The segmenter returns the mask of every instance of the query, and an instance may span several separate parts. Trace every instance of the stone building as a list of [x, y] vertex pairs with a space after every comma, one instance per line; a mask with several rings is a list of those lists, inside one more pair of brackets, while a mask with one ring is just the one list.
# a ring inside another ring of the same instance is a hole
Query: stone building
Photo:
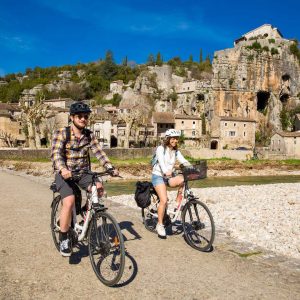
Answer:
[[211, 136], [211, 149], [235, 149], [239, 147], [243, 147], [252, 150], [255, 146], [255, 134], [256, 124], [255, 120], [246, 118], [230, 117], [219, 117], [219, 133]]
[[70, 98], [60, 98], [56, 99], [49, 99], [42, 101], [47, 105], [54, 107], [65, 109], [70, 107], [70, 105], [75, 101]]
[[283, 155], [288, 157], [299, 158], [300, 158], [300, 132], [276, 132], [271, 138], [270, 150], [274, 153]]
[[200, 139], [202, 135], [202, 125], [201, 118], [197, 116], [180, 115], [176, 114], [175, 117], [175, 129], [180, 131], [182, 135], [183, 135], [185, 139], [184, 144], [187, 146], [195, 146], [199, 145]]
[[152, 123], [154, 127], [154, 135], [157, 141], [159, 141], [164, 138], [164, 133], [165, 133], [167, 129], [174, 128], [175, 128], [175, 119], [173, 113], [165, 112], [154, 112], [152, 115]]
[[283, 37], [280, 31], [276, 28], [269, 24], [265, 24], [255, 29], [250, 31], [247, 33], [243, 35], [235, 41], [235, 44], [239, 43], [240, 41], [244, 41], [258, 39], [266, 38], [271, 39], [282, 39]]
[[11, 146], [8, 144], [12, 143], [12, 145], [21, 145], [25, 144], [26, 137], [22, 129], [22, 123], [19, 117], [20, 117], [21, 110], [19, 106], [15, 104], [0, 103], [0, 146], [3, 147]]
[[295, 131], [300, 131], [300, 114], [296, 114], [295, 119]]

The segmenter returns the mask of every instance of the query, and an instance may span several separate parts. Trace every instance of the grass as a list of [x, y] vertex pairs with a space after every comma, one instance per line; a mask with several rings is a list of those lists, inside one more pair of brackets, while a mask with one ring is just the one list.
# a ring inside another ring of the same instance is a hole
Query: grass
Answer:
[[261, 251], [245, 252], [244, 253], [238, 252], [234, 250], [228, 250], [231, 252], [237, 255], [242, 258], [247, 258], [254, 255], [259, 255], [263, 253]]

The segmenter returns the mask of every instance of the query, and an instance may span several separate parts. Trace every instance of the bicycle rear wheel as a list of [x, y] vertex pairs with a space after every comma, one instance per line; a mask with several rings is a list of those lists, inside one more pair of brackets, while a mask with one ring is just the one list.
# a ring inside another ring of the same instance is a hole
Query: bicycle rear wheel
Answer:
[[158, 204], [157, 202], [155, 203], [151, 203], [149, 207], [145, 208], [142, 209], [142, 213], [143, 223], [146, 229], [150, 231], [151, 232], [155, 232], [156, 230], [156, 226], [158, 222], [157, 211]]
[[50, 224], [53, 239], [55, 246], [56, 247], [59, 252], [60, 250], [59, 242], [60, 222], [60, 214], [62, 206], [61, 197], [59, 194], [53, 201], [51, 205], [51, 226]]
[[118, 224], [114, 218], [109, 214], [105, 212], [96, 212], [92, 217], [88, 232], [88, 247], [90, 260], [94, 271], [101, 282], [108, 286], [112, 286], [118, 283], [123, 273], [125, 264], [125, 250], [123, 237]]
[[182, 214], [182, 222], [184, 233], [184, 237], [187, 243], [192, 247], [200, 251], [207, 251], [211, 249], [214, 240], [215, 234], [215, 227], [212, 215], [208, 208], [205, 204], [195, 199], [189, 201], [184, 207]]

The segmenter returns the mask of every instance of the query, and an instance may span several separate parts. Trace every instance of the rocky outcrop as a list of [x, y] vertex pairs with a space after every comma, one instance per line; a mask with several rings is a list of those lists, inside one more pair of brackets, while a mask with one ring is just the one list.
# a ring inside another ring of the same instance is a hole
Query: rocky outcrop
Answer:
[[261, 34], [259, 39], [254, 39], [238, 42], [234, 48], [215, 52], [213, 63], [212, 98], [208, 109], [216, 116], [246, 117], [258, 121], [266, 121], [271, 124], [277, 129], [281, 129], [280, 117], [280, 113], [284, 106], [288, 107], [292, 107], [300, 103], [298, 96], [300, 89], [300, 68], [298, 60], [290, 51], [290, 45], [294, 42], [283, 38], [273, 39], [269, 39]]

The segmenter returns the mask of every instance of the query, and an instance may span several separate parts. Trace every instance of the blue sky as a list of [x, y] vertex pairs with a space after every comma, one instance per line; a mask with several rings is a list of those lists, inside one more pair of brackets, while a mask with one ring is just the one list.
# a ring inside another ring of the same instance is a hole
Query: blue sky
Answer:
[[271, 24], [279, 29], [286, 38], [300, 38], [299, 13], [300, 6], [299, 1], [291, 0], [280, 1], [274, 0], [231, 1], [163, 0], [134, 0], [130, 1], [124, 0], [105, 1], [87, 0], [23, 0], [0, 0], [0, 76], [6, 74], [14, 72], [24, 72], [27, 67], [40, 67], [91, 62], [103, 58], [107, 50], [112, 50], [116, 62], [120, 63], [125, 56], [130, 60], [140, 63], [146, 62], [148, 54], [160, 52], [166, 61], [175, 56], [179, 56], [186, 61], [191, 53], [195, 60], [199, 60], [199, 52], [202, 47], [204, 57], [208, 54], [212, 55], [214, 51], [232, 47], [234, 39], [251, 30], [265, 23]]

